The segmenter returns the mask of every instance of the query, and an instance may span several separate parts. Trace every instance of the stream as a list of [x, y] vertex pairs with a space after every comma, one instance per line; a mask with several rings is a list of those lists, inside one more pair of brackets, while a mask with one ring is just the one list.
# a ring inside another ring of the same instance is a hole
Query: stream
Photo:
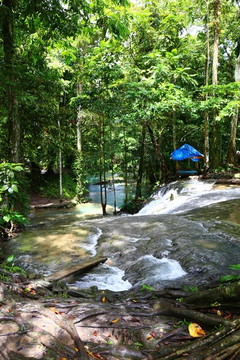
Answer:
[[[108, 289], [114, 291], [121, 291], [140, 287], [144, 284], [159, 289], [169, 286], [179, 287], [199, 285], [218, 280], [220, 276], [233, 273], [227, 266], [240, 263], [240, 187], [232, 185], [216, 185], [213, 180], [200, 180], [193, 178], [171, 183], [161, 188], [153, 194], [139, 213], [135, 215], [110, 216], [102, 217], [100, 203], [81, 204], [72, 209], [50, 210], [41, 210], [33, 211], [30, 215], [30, 224], [26, 230], [17, 237], [8, 242], [7, 247], [8, 254], [15, 254], [15, 263], [29, 271], [44, 275], [48, 275], [56, 271], [76, 264], [96, 255], [108, 257], [107, 262], [97, 267], [86, 274], [69, 279], [69, 285], [81, 288], [88, 288], [95, 285], [100, 289]], [[118, 191], [125, 191], [121, 186]]]

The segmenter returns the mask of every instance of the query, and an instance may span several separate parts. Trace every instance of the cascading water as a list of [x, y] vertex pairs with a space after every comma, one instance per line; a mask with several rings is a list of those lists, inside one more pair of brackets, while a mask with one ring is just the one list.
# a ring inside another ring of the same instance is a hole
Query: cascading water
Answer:
[[220, 185], [216, 185], [214, 180], [203, 181], [196, 179], [189, 179], [187, 180], [177, 181], [164, 186], [151, 197], [148, 204], [143, 207], [139, 212], [138, 215], [165, 214], [179, 214], [197, 208], [203, 207], [215, 203], [232, 199], [240, 198], [240, 186], [232, 186], [224, 187]]
[[[232, 219], [237, 219], [229, 208], [234, 209], [239, 215], [240, 197], [240, 187], [215, 185], [213, 181], [200, 181], [196, 179], [191, 179], [168, 184], [153, 195], [150, 200], [139, 213], [133, 216], [118, 217], [86, 216], [86, 203], [70, 210], [43, 211], [32, 216], [32, 226], [19, 236], [8, 243], [9, 254], [15, 253], [16, 261], [30, 270], [46, 275], [71, 264], [76, 264], [96, 254], [108, 257], [108, 262], [95, 268], [84, 276], [78, 277], [73, 281], [74, 286], [82, 288], [97, 286], [101, 289], [109, 289], [113, 291], [127, 290], [133, 286], [139, 287], [143, 284], [149, 284], [156, 288], [161, 288], [171, 283], [179, 285], [205, 282], [218, 277], [228, 271], [228, 265], [240, 263], [240, 232], [239, 225], [233, 224]], [[210, 207], [203, 207], [215, 203]], [[225, 208], [228, 213], [226, 217]]]

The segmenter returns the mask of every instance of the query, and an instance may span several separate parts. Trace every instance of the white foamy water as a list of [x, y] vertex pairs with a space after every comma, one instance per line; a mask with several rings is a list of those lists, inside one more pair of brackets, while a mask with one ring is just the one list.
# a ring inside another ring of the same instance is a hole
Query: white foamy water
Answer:
[[89, 288], [93, 286], [97, 286], [101, 290], [107, 289], [113, 291], [123, 291], [128, 290], [132, 287], [131, 283], [127, 280], [123, 280], [124, 275], [125, 275], [124, 271], [116, 267], [107, 265], [107, 264], [100, 265], [89, 273], [84, 276], [78, 281], [71, 285], [84, 289]]
[[144, 255], [137, 260], [134, 265], [139, 271], [140, 269], [138, 281], [136, 285], [145, 283], [146, 284], [153, 284], [163, 280], [173, 280], [183, 276], [187, 274], [180, 265], [178, 261], [171, 259], [167, 258], [163, 258], [159, 259], [151, 255]]
[[102, 233], [102, 230], [97, 227], [96, 228], [96, 233], [95, 234], [91, 234], [86, 238], [85, 242], [81, 244], [81, 248], [85, 249], [86, 250], [93, 256], [95, 256], [97, 252], [96, 251], [96, 246], [98, 242], [98, 240]]
[[171, 214], [178, 214], [197, 208], [203, 207], [215, 203], [233, 199], [240, 198], [240, 187], [223, 186], [215, 185], [213, 180], [211, 181], [203, 181], [196, 179], [190, 179], [188, 180], [175, 182], [163, 187], [150, 198], [150, 202], [141, 209], [137, 215]]

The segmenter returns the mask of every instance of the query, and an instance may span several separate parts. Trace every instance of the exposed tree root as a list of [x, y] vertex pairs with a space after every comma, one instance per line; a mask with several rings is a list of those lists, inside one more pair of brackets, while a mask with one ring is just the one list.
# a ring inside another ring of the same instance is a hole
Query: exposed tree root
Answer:
[[[171, 300], [171, 291], [163, 300], [158, 296], [144, 295], [129, 292], [111, 296], [107, 292], [103, 302], [102, 292], [98, 291], [89, 297], [74, 298], [54, 297], [47, 299], [41, 296], [41, 289], [34, 289], [37, 296], [33, 299], [26, 298], [26, 284], [5, 285], [9, 290], [8, 297], [19, 297], [9, 302], [2, 302], [0, 318], [0, 357], [4, 360], [40, 359], [44, 360], [65, 358], [69, 360], [89, 360], [93, 359], [106, 360], [176, 360], [240, 360], [240, 321], [238, 317], [238, 312], [229, 318], [224, 318], [224, 311], [218, 315], [207, 312], [213, 309], [214, 300], [217, 309], [221, 302], [233, 303], [229, 310], [236, 306], [237, 296], [240, 292], [240, 282], [229, 285], [199, 292], [195, 295], [183, 296], [183, 302], [176, 301], [176, 290]], [[194, 338], [188, 333], [187, 321], [201, 324], [207, 335], [200, 338]], [[174, 328], [178, 323], [181, 319], [181, 328]], [[40, 356], [38, 347], [42, 351]], [[6, 346], [3, 345], [6, 340]]]
[[186, 297], [183, 301], [184, 304], [189, 305], [196, 307], [207, 305], [208, 306], [215, 303], [221, 305], [240, 304], [240, 281], [229, 284], [230, 285], [220, 286], [215, 288], [211, 288], [208, 290], [202, 291], [190, 296]]

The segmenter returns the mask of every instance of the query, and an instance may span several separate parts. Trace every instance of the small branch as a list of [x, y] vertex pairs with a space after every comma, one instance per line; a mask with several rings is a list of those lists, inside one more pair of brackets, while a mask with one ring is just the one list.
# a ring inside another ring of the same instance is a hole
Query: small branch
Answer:
[[0, 337], [9, 336], [16, 335], [20, 335], [25, 334], [29, 331], [28, 330], [24, 330], [22, 331], [18, 331], [4, 334], [0, 334]]
[[86, 328], [103, 329], [122, 329], [133, 330], [146, 329], [150, 329], [153, 327], [149, 326], [138, 326], [134, 327], [120, 326], [100, 326], [84, 325], [79, 325], [76, 327], [82, 328]]

